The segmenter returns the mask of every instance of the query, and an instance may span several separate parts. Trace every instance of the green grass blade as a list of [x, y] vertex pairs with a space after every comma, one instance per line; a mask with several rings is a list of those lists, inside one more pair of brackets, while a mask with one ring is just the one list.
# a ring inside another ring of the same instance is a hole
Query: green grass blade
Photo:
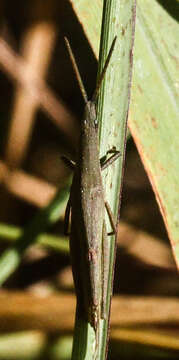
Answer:
[[[108, 0], [104, 2], [99, 67], [98, 73], [100, 74], [102, 70], [110, 48], [115, 36], [117, 35], [116, 45], [100, 90], [98, 101], [97, 111], [100, 128], [100, 150], [101, 156], [106, 155], [107, 151], [114, 147], [121, 152], [121, 156], [117, 162], [104, 171], [103, 178], [105, 197], [117, 219], [119, 203], [119, 193], [121, 189], [126, 136], [127, 120], [129, 101], [129, 92], [131, 80], [132, 60], [132, 50], [134, 34], [135, 8], [135, 1], [131, 0], [127, 2], [124, 0]], [[75, 326], [73, 352], [72, 359], [91, 359], [100, 360], [105, 359], [108, 334], [108, 328], [110, 304], [112, 289], [115, 246], [115, 242], [114, 238], [109, 238], [110, 264], [108, 284], [107, 313], [106, 320], [100, 320], [100, 339], [97, 351], [95, 355], [95, 334], [89, 323], [85, 323], [81, 318], [77, 307], [76, 321]], [[106, 216], [107, 225], [109, 232], [112, 231]], [[79, 3], [75, 0], [75, 7]]]
[[[68, 238], [65, 236], [58, 236], [44, 233], [37, 235], [35, 243], [38, 245], [40, 245], [45, 247], [53, 251], [60, 252], [64, 254], [69, 254], [69, 245]], [[18, 241], [21, 236], [23, 235], [24, 231], [25, 230], [21, 228], [16, 226], [3, 223], [0, 223], [0, 240], [8, 242], [13, 242]]]
[[179, 267], [179, 228], [178, 224], [179, 210], [178, 194], [179, 192], [179, 163], [178, 159], [179, 137], [179, 124], [178, 120], [179, 106], [177, 95], [177, 63], [177, 41], [179, 34], [179, 28], [177, 24], [157, 2], [153, 1], [153, 5], [148, 1], [140, 1], [138, 5], [138, 13], [136, 31], [136, 41], [133, 86], [130, 121], [130, 129], [135, 141], [144, 165], [154, 190], [168, 233], [176, 260]]
[[65, 206], [67, 195], [69, 192], [69, 186], [64, 187], [66, 188], [59, 190], [56, 195], [49, 205], [45, 208], [39, 211], [27, 227], [25, 228], [23, 233], [18, 240], [15, 245], [6, 250], [0, 257], [0, 285], [2, 285], [8, 278], [17, 268], [19, 264], [26, 249], [37, 241], [39, 234], [45, 231], [48, 227], [48, 226], [52, 224], [59, 219], [61, 213]]
[[[121, 157], [111, 166], [103, 172], [103, 181], [105, 193], [105, 198], [108, 202], [116, 219], [118, 216], [120, 194], [122, 188], [123, 172], [125, 153], [127, 122], [130, 92], [132, 69], [132, 50], [134, 38], [135, 10], [135, 1], [106, 1], [105, 14], [103, 20], [101, 46], [99, 60], [99, 73], [101, 72], [111, 43], [115, 35], [117, 36], [116, 48], [114, 52], [113, 57], [103, 83], [99, 97], [98, 106], [98, 118], [100, 125], [100, 148], [101, 156], [105, 155], [108, 150], [114, 147], [121, 152]], [[107, 319], [101, 322], [101, 340], [99, 352], [99, 359], [105, 358], [105, 344], [107, 341], [110, 306], [113, 284], [113, 276], [115, 256], [115, 238], [109, 238], [110, 246], [109, 245], [110, 256], [107, 303]], [[107, 215], [106, 220], [108, 231], [109, 233], [111, 229]]]

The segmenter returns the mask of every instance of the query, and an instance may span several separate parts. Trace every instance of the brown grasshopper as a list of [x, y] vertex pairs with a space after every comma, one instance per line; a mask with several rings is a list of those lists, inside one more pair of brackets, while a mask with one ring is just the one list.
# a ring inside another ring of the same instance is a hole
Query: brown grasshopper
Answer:
[[73, 274], [77, 298], [77, 302], [78, 312], [92, 325], [97, 335], [99, 328], [99, 322], [100, 318], [105, 318], [107, 289], [108, 283], [109, 258], [107, 232], [104, 218], [106, 208], [114, 234], [117, 230], [109, 206], [105, 201], [102, 181], [101, 170], [105, 168], [120, 156], [120, 152], [115, 149], [109, 150], [108, 153], [113, 153], [109, 159], [105, 159], [99, 160], [99, 149], [98, 126], [96, 116], [95, 102], [101, 83], [103, 79], [113, 51], [116, 39], [116, 37], [112, 43], [104, 68], [98, 82], [91, 102], [89, 101], [73, 54], [68, 40], [65, 38], [66, 43], [72, 63], [85, 103], [84, 117], [82, 122], [78, 153], [76, 162], [76, 166], [72, 165], [75, 169], [69, 200], [67, 205], [65, 218], [66, 230], [68, 226], [69, 217], [71, 209], [71, 227], [70, 244]]

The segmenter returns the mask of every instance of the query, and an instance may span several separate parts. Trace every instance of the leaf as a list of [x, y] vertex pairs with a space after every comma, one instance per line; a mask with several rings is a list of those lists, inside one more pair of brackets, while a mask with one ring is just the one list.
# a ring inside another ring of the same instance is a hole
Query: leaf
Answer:
[[[179, 268], [179, 203], [178, 199], [179, 189], [179, 163], [178, 158], [179, 140], [178, 103], [177, 92], [179, 85], [177, 81], [178, 61], [178, 48], [179, 28], [177, 23], [156, 0], [137, 0], [137, 16], [134, 61], [134, 70], [130, 111], [129, 126], [147, 173], [149, 177], [165, 223], [177, 264]], [[73, 5], [95, 54], [98, 55], [98, 40], [100, 29], [101, 8], [102, 4], [100, 0], [93, 2], [72, 0]]]
[[44, 208], [37, 212], [37, 213], [30, 222], [25, 228], [24, 231], [19, 233], [19, 237], [15, 244], [4, 251], [0, 258], [0, 286], [4, 285], [3, 284], [8, 278], [18, 267], [22, 259], [24, 252], [33, 244], [38, 241], [39, 235], [47, 229], [49, 225], [50, 225], [57, 221], [61, 213], [64, 209], [69, 189], [69, 185], [66, 185], [56, 193], [54, 197], [48, 205]]
[[[134, 34], [135, 12], [135, 0], [126, 1], [106, 0], [104, 2], [100, 50], [100, 55], [98, 71], [98, 77], [101, 73], [103, 68], [112, 43], [117, 35], [115, 47], [100, 90], [97, 108], [97, 119], [100, 129], [100, 155], [104, 156], [114, 147], [121, 152], [121, 157], [109, 168], [103, 172], [103, 182], [105, 198], [109, 203], [116, 219], [118, 214], [119, 202], [119, 195], [122, 186], [126, 136], [128, 110], [131, 80], [132, 60], [132, 51]], [[90, 328], [90, 324], [84, 321], [80, 315], [78, 303], [75, 323], [74, 340], [72, 359], [90, 359], [101, 360], [106, 358], [106, 351], [108, 336], [109, 315], [112, 290], [114, 262], [115, 256], [115, 241], [114, 236], [109, 240], [106, 251], [108, 258], [105, 265], [109, 273], [105, 274], [107, 283], [108, 292], [106, 302], [107, 304], [106, 319], [100, 319], [99, 334], [99, 342], [95, 337], [94, 330]], [[93, 3], [94, 9], [86, 2], [74, 1], [74, 7], [79, 9], [81, 5], [84, 16], [87, 8], [89, 9], [89, 16], [92, 21], [95, 16], [95, 3]], [[111, 230], [108, 218], [106, 217], [107, 228], [109, 233]], [[99, 15], [98, 23], [101, 21]], [[103, 287], [102, 282], [99, 286]]]
[[179, 203], [178, 199], [179, 187], [179, 163], [178, 159], [179, 139], [179, 129], [178, 114], [179, 106], [177, 96], [177, 89], [179, 84], [177, 84], [177, 39], [179, 36], [179, 29], [176, 22], [167, 13], [156, 1], [146, 1], [139, 1], [137, 13], [135, 60], [132, 98], [129, 125], [144, 165], [150, 180], [158, 202], [168, 233], [176, 260], [179, 267]]

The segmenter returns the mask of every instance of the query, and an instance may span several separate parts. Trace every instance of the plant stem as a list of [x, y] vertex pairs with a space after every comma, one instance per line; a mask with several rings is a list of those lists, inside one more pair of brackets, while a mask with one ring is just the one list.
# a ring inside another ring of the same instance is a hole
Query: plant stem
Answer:
[[[113, 40], [117, 36], [116, 45], [102, 85], [100, 90], [97, 108], [97, 118], [100, 129], [100, 157], [105, 156], [108, 150], [115, 148], [121, 152], [122, 157], [118, 160], [103, 173], [103, 180], [105, 199], [110, 205], [117, 220], [119, 204], [119, 199], [121, 192], [123, 175], [124, 159], [126, 140], [127, 119], [128, 113], [132, 67], [132, 52], [134, 36], [135, 10], [135, 0], [126, 1], [124, 0], [104, 0], [99, 62], [98, 77], [101, 73], [107, 56]], [[100, 338], [96, 355], [94, 347], [95, 336], [94, 331], [89, 323], [81, 320], [77, 303], [77, 308], [74, 335], [74, 342], [72, 359], [99, 360], [106, 359], [107, 348], [109, 316], [112, 290], [115, 253], [115, 241], [114, 236], [109, 238], [110, 263], [109, 268], [108, 284], [107, 307], [107, 314], [106, 319], [100, 319], [99, 340]], [[106, 220], [108, 232], [112, 231], [106, 216]]]
[[58, 220], [63, 205], [67, 195], [69, 189], [69, 185], [58, 191], [54, 198], [47, 207], [39, 211], [29, 224], [27, 226], [21, 236], [19, 237], [17, 242], [3, 253], [0, 258], [0, 285], [2, 285], [15, 270], [16, 270], [20, 263], [24, 253], [27, 248], [35, 243], [39, 235], [47, 229], [49, 225], [53, 223]]
[[[64, 236], [50, 235], [52, 234], [42, 233], [44, 234], [39, 234], [36, 238], [36, 243], [37, 245], [41, 245], [54, 251], [60, 252], [64, 254], [69, 254], [69, 247], [68, 238]], [[21, 237], [24, 232], [24, 229], [16, 226], [2, 223], [0, 223], [0, 239], [1, 239], [7, 242], [7, 241], [12, 242], [18, 241], [19, 237]]]

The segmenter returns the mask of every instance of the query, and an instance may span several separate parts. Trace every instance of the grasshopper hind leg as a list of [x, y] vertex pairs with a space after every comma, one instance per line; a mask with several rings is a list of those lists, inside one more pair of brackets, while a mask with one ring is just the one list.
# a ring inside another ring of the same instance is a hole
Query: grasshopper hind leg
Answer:
[[117, 225], [112, 211], [108, 202], [106, 200], [105, 203], [105, 208], [106, 208], [110, 223], [113, 231], [107, 234], [108, 235], [116, 235], [117, 233]]
[[108, 287], [109, 269], [109, 259], [110, 255], [109, 250], [109, 241], [107, 237], [107, 234], [106, 225], [104, 221], [103, 225], [103, 229], [102, 248], [102, 270], [103, 268], [102, 275], [102, 282], [103, 286], [102, 288], [101, 307], [101, 317], [102, 319], [106, 319], [107, 303], [107, 295]]

